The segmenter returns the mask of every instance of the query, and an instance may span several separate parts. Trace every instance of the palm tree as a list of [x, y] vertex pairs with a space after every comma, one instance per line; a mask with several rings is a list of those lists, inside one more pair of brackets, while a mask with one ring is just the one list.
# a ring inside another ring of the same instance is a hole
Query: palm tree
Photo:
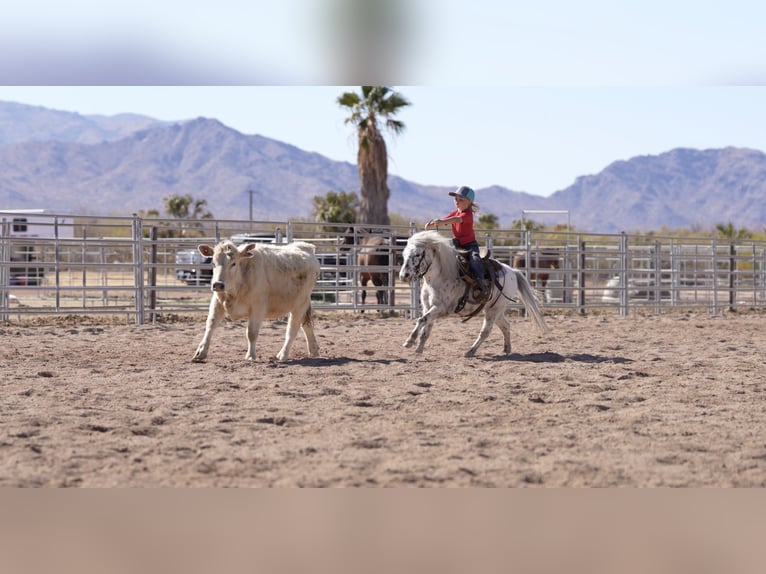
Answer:
[[365, 224], [390, 225], [387, 206], [390, 193], [387, 183], [388, 172], [386, 143], [380, 132], [379, 120], [385, 120], [385, 128], [395, 135], [401, 133], [405, 127], [404, 122], [391, 118], [402, 108], [411, 104], [402, 95], [386, 86], [361, 86], [361, 93], [345, 92], [336, 99], [339, 105], [350, 110], [351, 114], [345, 121], [346, 124], [353, 124], [357, 131], [358, 144], [357, 165], [360, 182], [360, 201], [358, 222]]

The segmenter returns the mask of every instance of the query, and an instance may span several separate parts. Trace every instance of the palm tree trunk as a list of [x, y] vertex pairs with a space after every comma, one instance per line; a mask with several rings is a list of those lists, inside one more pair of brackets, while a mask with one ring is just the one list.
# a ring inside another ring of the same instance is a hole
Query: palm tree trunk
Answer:
[[387, 208], [390, 192], [387, 183], [387, 152], [385, 140], [377, 130], [369, 130], [365, 138], [361, 133], [357, 160], [361, 187], [359, 216], [358, 223], [377, 225], [389, 225], [390, 221]]

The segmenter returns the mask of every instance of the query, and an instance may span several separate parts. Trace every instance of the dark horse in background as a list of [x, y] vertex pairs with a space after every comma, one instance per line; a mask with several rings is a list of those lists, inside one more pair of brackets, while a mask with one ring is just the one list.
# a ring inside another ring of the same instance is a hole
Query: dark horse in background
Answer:
[[528, 280], [536, 287], [544, 290], [550, 277], [550, 270], [559, 269], [561, 265], [561, 254], [554, 250], [533, 250], [529, 252], [530, 259], [527, 263], [527, 251], [519, 251], [514, 254], [512, 264], [512, 268], [533, 270], [527, 274]]
[[[369, 269], [381, 266], [388, 267], [390, 259], [389, 249], [390, 241], [382, 235], [373, 234], [362, 239], [358, 252], [357, 263], [360, 268], [359, 274], [360, 282], [363, 288], [361, 295], [362, 304], [366, 303], [366, 285], [371, 281], [375, 287], [387, 287], [389, 283], [388, 271], [377, 270], [373, 271]], [[384, 289], [376, 289], [377, 305], [384, 305], [388, 303], [388, 291]]]
[[[388, 268], [393, 254], [395, 262], [400, 262], [401, 257], [392, 252], [392, 235], [368, 230], [357, 231], [356, 238], [357, 249], [356, 264], [359, 269], [359, 280], [362, 287], [361, 296], [361, 304], [365, 304], [367, 295], [366, 288], [370, 282], [377, 288], [376, 293], [377, 305], [388, 305], [388, 299], [389, 273]], [[342, 244], [348, 249], [354, 244], [355, 236], [352, 230], [348, 230], [342, 240]]]

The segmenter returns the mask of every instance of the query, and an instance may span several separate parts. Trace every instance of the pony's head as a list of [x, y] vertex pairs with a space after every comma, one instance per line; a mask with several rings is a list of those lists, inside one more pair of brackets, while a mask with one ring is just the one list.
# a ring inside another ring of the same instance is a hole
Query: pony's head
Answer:
[[447, 254], [452, 254], [454, 250], [451, 240], [436, 231], [422, 231], [410, 236], [402, 253], [403, 261], [399, 274], [400, 281], [410, 282], [417, 277], [423, 276], [436, 258], [442, 258]]

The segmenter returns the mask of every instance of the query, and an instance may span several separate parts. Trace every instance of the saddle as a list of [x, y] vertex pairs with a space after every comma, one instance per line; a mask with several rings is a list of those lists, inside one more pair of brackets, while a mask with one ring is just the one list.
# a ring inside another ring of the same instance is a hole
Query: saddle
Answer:
[[495, 287], [502, 292], [502, 285], [499, 284], [497, 277], [499, 270], [501, 269], [500, 264], [497, 260], [491, 258], [490, 250], [481, 258], [482, 268], [487, 289], [482, 298], [478, 299], [474, 294], [474, 290], [479, 287], [479, 280], [473, 275], [469, 261], [470, 254], [467, 252], [460, 252], [457, 257], [458, 259], [460, 276], [465, 283], [465, 290], [463, 295], [459, 300], [454, 312], [459, 313], [469, 301], [479, 306], [462, 320], [465, 321], [471, 318], [480, 312], [491, 297]]

